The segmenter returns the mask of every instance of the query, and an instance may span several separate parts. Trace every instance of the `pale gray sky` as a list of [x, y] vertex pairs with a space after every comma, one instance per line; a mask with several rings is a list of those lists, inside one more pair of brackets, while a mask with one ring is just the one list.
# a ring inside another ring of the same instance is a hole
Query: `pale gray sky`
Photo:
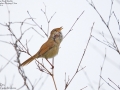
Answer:
[[[55, 16], [52, 19], [50, 23], [50, 30], [57, 27], [63, 26], [63, 30], [62, 32], [65, 36], [75, 21], [82, 12], [85, 11], [84, 13], [77, 22], [73, 28], [73, 30], [66, 37], [61, 44], [59, 54], [55, 58], [55, 78], [58, 90], [64, 90], [64, 84], [65, 74], [71, 78], [75, 72], [77, 68], [79, 62], [81, 58], [88, 40], [90, 32], [93, 22], [95, 22], [94, 28], [92, 34], [94, 36], [100, 40], [104, 41], [104, 38], [98, 33], [103, 31], [107, 39], [111, 42], [113, 42], [107, 28], [103, 23], [98, 15], [94, 9], [90, 6], [86, 0], [31, 0], [12, 0], [18, 4], [7, 5], [10, 11], [10, 22], [21, 22], [25, 19], [30, 17], [27, 13], [28, 10], [30, 14], [40, 26], [41, 24], [43, 28], [47, 33], [47, 24], [45, 16], [41, 10], [45, 9], [43, 2], [44, 2], [46, 6], [46, 10], [48, 18], [49, 18], [56, 12]], [[87, 49], [86, 53], [81, 64], [82, 67], [86, 66], [85, 71], [81, 71], [77, 74], [68, 88], [68, 90], [79, 90], [84, 87], [87, 86], [86, 90], [98, 90], [99, 77], [100, 73], [100, 68], [103, 62], [105, 53], [105, 47], [106, 49], [106, 53], [107, 57], [105, 61], [102, 73], [102, 77], [113, 86], [118, 90], [118, 88], [112, 83], [107, 79], [109, 78], [114, 81], [118, 85], [120, 85], [120, 57], [118, 53], [114, 50], [108, 47], [97, 41], [93, 38], [91, 38], [90, 42]], [[35, 89], [36, 90], [40, 89], [41, 90], [55, 90], [53, 83], [52, 78], [46, 74], [38, 71], [36, 65], [34, 60], [29, 65], [24, 67], [25, 73], [34, 85], [36, 79], [37, 81], [42, 75], [42, 77]], [[47, 39], [43, 32], [36, 26], [27, 25], [25, 24], [22, 29], [23, 31], [29, 28], [29, 27], [33, 27], [40, 33], [45, 37], [42, 37], [34, 31], [30, 30], [23, 36], [22, 43], [25, 44], [26, 40], [29, 40], [32, 36], [32, 38], [28, 45], [29, 51], [32, 55], [35, 54], [40, 47]], [[17, 67], [16, 67], [10, 63], [0, 74], [0, 83], [5, 83], [5, 77], [6, 79], [6, 85], [10, 87], [10, 85], [14, 76], [13, 86], [18, 88], [24, 84], [24, 83], [20, 75], [19, 75]], [[111, 0], [93, 0], [94, 4], [106, 22], [108, 21], [111, 5]], [[9, 60], [14, 56], [16, 52], [15, 52], [13, 47], [5, 43], [0, 42], [0, 55], [4, 56]], [[120, 46], [119, 39], [119, 28], [116, 21], [115, 17], [112, 15], [110, 23], [110, 27], [111, 31], [116, 39], [118, 46]], [[8, 22], [8, 13], [6, 5], [2, 5], [4, 6], [0, 6], [0, 23], [4, 24]], [[118, 19], [120, 19], [120, 7], [119, 0], [114, 0], [113, 8], [112, 11], [114, 11]], [[19, 37], [20, 33], [20, 24], [13, 24], [11, 27], [15, 34]], [[102, 86], [100, 90], [114, 90], [109, 86], [101, 79]], [[0, 26], [0, 30], [1, 30], [0, 34], [9, 34], [9, 30], [1, 25]], [[22, 62], [31, 57], [24, 53], [22, 53], [20, 58]], [[11, 38], [8, 36], [0, 36], [0, 40], [12, 42]], [[0, 67], [3, 67], [7, 62], [5, 59], [0, 56]], [[11, 61], [16, 65], [18, 64], [15, 61], [16, 57]], [[35, 24], [30, 20], [26, 21], [33, 24]], [[48, 68], [50, 68], [48, 64], [45, 63]], [[41, 85], [44, 81], [44, 84], [41, 88]], [[26, 90], [25, 87], [20, 90]], [[40, 57], [39, 61], [43, 60]], [[88, 76], [86, 78], [85, 72]], [[92, 89], [90, 85], [94, 86]]]

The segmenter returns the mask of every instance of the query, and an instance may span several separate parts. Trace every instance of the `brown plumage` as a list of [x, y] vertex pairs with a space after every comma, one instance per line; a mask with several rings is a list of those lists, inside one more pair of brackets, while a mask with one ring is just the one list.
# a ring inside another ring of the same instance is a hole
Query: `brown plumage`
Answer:
[[42, 57], [46, 59], [51, 58], [52, 58], [57, 55], [59, 50], [59, 46], [63, 38], [62, 35], [61, 30], [63, 29], [61, 26], [60, 28], [56, 28], [52, 30], [50, 35], [47, 41], [44, 43], [36, 54], [32, 56], [21, 64], [20, 66], [24, 66], [28, 64], [34, 60], [34, 59]]

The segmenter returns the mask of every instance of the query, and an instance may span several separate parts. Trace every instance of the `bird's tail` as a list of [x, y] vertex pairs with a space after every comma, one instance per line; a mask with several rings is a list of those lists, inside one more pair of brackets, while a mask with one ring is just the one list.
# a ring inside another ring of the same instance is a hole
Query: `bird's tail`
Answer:
[[32, 56], [21, 64], [20, 66], [24, 66], [28, 64], [33, 61], [36, 57], [36, 53], [34, 56]]

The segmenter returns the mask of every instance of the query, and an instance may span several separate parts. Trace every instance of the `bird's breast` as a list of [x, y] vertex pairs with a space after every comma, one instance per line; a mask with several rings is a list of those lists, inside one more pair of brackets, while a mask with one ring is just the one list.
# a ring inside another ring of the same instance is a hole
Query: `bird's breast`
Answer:
[[59, 50], [59, 46], [55, 46], [53, 47], [44, 54], [43, 57], [47, 59], [50, 58], [52, 58], [57, 55]]

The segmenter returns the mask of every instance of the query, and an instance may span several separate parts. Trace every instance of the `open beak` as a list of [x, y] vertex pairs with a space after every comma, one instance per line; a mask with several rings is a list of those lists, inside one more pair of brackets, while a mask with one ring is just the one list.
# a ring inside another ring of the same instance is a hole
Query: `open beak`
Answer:
[[60, 31], [59, 32], [64, 28], [61, 27], [56, 31]]

